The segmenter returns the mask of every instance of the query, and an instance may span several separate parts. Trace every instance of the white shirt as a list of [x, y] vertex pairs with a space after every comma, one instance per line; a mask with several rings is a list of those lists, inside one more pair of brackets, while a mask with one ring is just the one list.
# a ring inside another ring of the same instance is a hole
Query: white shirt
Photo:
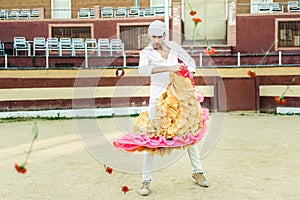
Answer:
[[191, 73], [196, 71], [195, 62], [189, 54], [174, 41], [164, 41], [165, 45], [170, 48], [170, 51], [167, 59], [163, 58], [159, 52], [154, 49], [151, 43], [140, 52], [139, 71], [140, 75], [145, 75], [150, 76], [151, 80], [150, 87], [150, 98], [149, 103], [155, 103], [157, 99], [161, 96], [162, 93], [166, 91], [166, 88], [169, 83], [169, 76], [170, 72], [164, 72], [151, 74], [153, 68], [159, 66], [172, 66], [178, 64], [178, 59], [185, 63]]

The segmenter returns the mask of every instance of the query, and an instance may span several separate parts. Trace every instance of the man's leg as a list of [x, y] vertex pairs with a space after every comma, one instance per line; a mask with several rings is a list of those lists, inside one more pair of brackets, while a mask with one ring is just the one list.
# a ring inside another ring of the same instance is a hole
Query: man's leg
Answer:
[[143, 184], [140, 190], [139, 191], [140, 195], [146, 196], [149, 195], [150, 192], [149, 185], [152, 179], [152, 167], [154, 155], [149, 153], [145, 151], [144, 154], [143, 166], [142, 177], [142, 182]]
[[150, 184], [152, 177], [152, 167], [154, 155], [149, 153], [145, 151], [144, 154], [143, 163], [142, 182], [149, 182]]
[[193, 173], [192, 178], [196, 181], [198, 185], [203, 187], [207, 187], [209, 186], [203, 174], [203, 170], [198, 149], [196, 145], [192, 145], [187, 149], [191, 164]]
[[[140, 195], [145, 196], [149, 195], [150, 191], [149, 187], [152, 177], [152, 167], [154, 155], [149, 153], [145, 151], [144, 154], [142, 177], [142, 182], [143, 184], [139, 192]], [[150, 120], [153, 121], [154, 118], [156, 114], [156, 108], [155, 101], [151, 101], [153, 102], [149, 102], [148, 111], [148, 115]]]
[[194, 173], [203, 173], [203, 170], [198, 149], [196, 145], [193, 145], [191, 146], [187, 149], [191, 164], [193, 172]]

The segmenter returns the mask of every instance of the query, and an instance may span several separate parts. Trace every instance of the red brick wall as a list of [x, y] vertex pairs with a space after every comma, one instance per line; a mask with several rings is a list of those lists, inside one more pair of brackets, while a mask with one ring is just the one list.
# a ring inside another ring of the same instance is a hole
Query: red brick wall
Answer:
[[[264, 14], [260, 14], [254, 15], [237, 15], [237, 20], [236, 41], [237, 45], [234, 49], [235, 52], [248, 53], [262, 53], [262, 50], [266, 52], [275, 40], [275, 18], [295, 18], [300, 17], [299, 13], [294, 15], [288, 14], [279, 15], [269, 14], [271, 15]], [[274, 51], [274, 47], [273, 49], [270, 51]]]
[[51, 20], [35, 21], [16, 20], [12, 22], [13, 21], [4, 21], [0, 22], [0, 40], [6, 42], [13, 42], [13, 36], [25, 36], [27, 40], [32, 40], [36, 36], [49, 37], [48, 32], [49, 34], [48, 28], [49, 24], [61, 24], [63, 27], [63, 24], [73, 24], [73, 25], [86, 23], [87, 24], [94, 24], [94, 38], [106, 37], [110, 37], [115, 36], [117, 32], [116, 28], [118, 23], [129, 23], [146, 22], [150, 22], [156, 19], [162, 19], [162, 17], [156, 18], [138, 18], [136, 19], [132, 18], [129, 20], [125, 18], [123, 19], [110, 19], [88, 20], [69, 20], [55, 21]]

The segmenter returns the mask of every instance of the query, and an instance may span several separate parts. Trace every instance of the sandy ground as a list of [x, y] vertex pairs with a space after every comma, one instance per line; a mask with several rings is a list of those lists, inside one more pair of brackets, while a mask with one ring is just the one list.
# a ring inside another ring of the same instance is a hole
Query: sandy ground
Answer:
[[[140, 186], [141, 175], [114, 170], [111, 175], [106, 173], [102, 164], [94, 159], [84, 147], [79, 139], [73, 120], [39, 120], [38, 124], [40, 131], [40, 135], [34, 146], [33, 152], [29, 158], [28, 171], [25, 175], [17, 173], [14, 168], [14, 163], [21, 163], [25, 157], [24, 151], [28, 148], [31, 138], [32, 121], [14, 122], [6, 122], [0, 123], [0, 200], [62, 200], [66, 199], [79, 200], [107, 200], [124, 199], [128, 200], [143, 199], [162, 199], [166, 200], [191, 199], [300, 199], [300, 144], [300, 116], [278, 116], [267, 114], [246, 113], [244, 116], [239, 113], [227, 113], [222, 134], [212, 153], [202, 160], [206, 176], [211, 186], [206, 189], [198, 187], [191, 179], [191, 171], [188, 156], [186, 155], [172, 165], [154, 173], [151, 185], [152, 194], [147, 197], [140, 197], [137, 191]], [[127, 185], [131, 190], [124, 195], [121, 191], [121, 185]], [[100, 120], [106, 120], [105, 125], [110, 126], [110, 119], [96, 119]]]

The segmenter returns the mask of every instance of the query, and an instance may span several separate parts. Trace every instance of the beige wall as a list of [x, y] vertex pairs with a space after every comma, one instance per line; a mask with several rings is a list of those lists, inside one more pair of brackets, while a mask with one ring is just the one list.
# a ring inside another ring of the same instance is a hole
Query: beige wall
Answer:
[[[190, 3], [193, 9], [198, 11], [197, 17], [201, 17], [202, 21], [198, 26], [195, 35], [195, 40], [202, 40], [206, 37], [207, 39], [214, 40], [220, 40], [218, 39], [224, 40], [226, 33], [226, 0], [189, 0]], [[184, 9], [185, 27], [184, 25], [185, 31], [185, 35], [187, 39], [191, 39], [193, 31], [194, 25], [192, 18], [189, 14], [190, 9], [187, 3], [185, 1]]]

